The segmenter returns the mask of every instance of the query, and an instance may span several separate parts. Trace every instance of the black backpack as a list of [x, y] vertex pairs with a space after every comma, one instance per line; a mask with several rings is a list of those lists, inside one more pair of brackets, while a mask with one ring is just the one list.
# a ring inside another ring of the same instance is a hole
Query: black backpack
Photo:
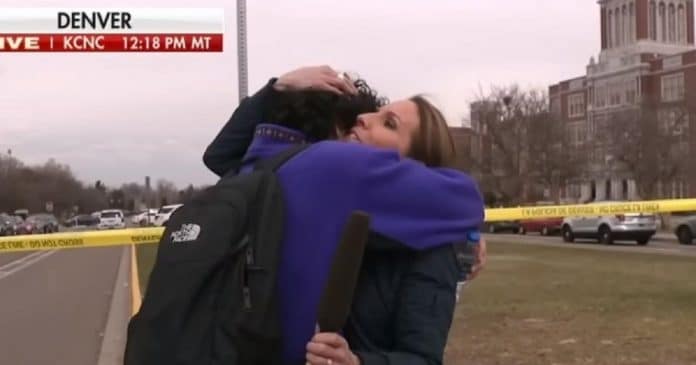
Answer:
[[159, 244], [157, 256], [140, 310], [129, 322], [124, 365], [280, 365], [281, 339], [276, 283], [283, 223], [283, 198], [275, 172], [280, 165], [302, 150], [304, 146], [298, 146], [257, 165], [254, 172], [241, 175], [228, 175], [176, 211], [170, 219]]

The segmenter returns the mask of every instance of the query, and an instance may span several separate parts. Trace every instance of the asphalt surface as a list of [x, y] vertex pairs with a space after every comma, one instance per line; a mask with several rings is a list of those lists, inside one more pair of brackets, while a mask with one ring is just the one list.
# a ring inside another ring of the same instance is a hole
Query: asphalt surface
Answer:
[[[68, 364], [73, 365], [115, 364], [119, 362], [127, 318], [127, 298], [124, 293], [114, 295], [114, 289], [126, 288], [125, 262], [128, 251], [123, 247], [104, 248], [0, 254], [0, 363], [16, 365]], [[596, 250], [633, 252], [696, 257], [696, 245], [679, 245], [673, 235], [659, 234], [646, 246], [619, 242], [610, 246], [602, 245], [592, 240], [581, 240], [575, 243], [564, 243], [559, 236], [546, 237], [531, 233], [526, 235], [502, 234], [489, 234], [483, 235], [489, 243], [505, 242], [556, 247], [571, 247]]]
[[0, 254], [0, 344], [0, 363], [18, 365], [67, 364], [74, 365], [95, 365], [98, 360], [109, 313], [118, 270], [125, 247], [109, 247], [71, 250], [35, 252], [16, 254]]
[[619, 241], [611, 245], [604, 245], [600, 244], [595, 240], [577, 240], [573, 243], [565, 243], [560, 236], [542, 236], [536, 233], [530, 233], [525, 235], [507, 234], [485, 234], [483, 235], [487, 241], [492, 243], [499, 242], [505, 242], [556, 247], [567, 247], [597, 250], [627, 252], [636, 252], [648, 254], [657, 254], [696, 257], [696, 245], [680, 245], [673, 234], [663, 233], [659, 233], [649, 242], [647, 246], [638, 246], [635, 242], [625, 241]]

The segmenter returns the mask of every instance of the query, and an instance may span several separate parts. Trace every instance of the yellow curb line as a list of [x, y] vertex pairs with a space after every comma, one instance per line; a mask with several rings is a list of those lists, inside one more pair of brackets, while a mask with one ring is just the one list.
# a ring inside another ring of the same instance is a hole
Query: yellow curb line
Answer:
[[140, 289], [138, 266], [136, 251], [136, 246], [131, 244], [131, 310], [131, 316], [135, 315], [139, 311], [141, 304], [142, 300], [141, 287]]

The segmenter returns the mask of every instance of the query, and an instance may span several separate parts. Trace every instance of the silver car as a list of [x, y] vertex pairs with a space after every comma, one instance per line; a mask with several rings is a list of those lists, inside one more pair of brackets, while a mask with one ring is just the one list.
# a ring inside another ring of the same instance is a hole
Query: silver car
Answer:
[[[577, 238], [597, 239], [601, 243], [609, 245], [614, 243], [615, 240], [634, 240], [640, 245], [647, 245], [650, 240], [655, 234], [657, 230], [657, 218], [654, 214], [644, 213], [629, 213], [625, 214], [620, 214], [599, 216], [577, 217], [568, 217], [563, 220], [561, 231], [564, 242], [573, 242]], [[612, 201], [603, 201], [590, 204], [607, 203], [621, 203]]]
[[696, 212], [688, 212], [686, 213], [678, 213], [672, 214], [673, 222], [674, 220], [675, 231], [674, 231], [680, 243], [686, 245], [694, 244], [693, 243], [696, 238]]

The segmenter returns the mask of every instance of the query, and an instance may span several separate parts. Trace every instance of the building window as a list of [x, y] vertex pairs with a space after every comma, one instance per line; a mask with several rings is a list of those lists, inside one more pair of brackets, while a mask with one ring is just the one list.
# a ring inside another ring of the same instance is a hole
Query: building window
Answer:
[[591, 114], [588, 120], [588, 139], [592, 139], [595, 137], [596, 129], [596, 122], [594, 118], [593, 118]]
[[586, 139], [587, 129], [584, 123], [576, 123], [569, 124], [567, 131], [569, 140], [571, 144], [576, 145], [582, 144]]
[[613, 34], [613, 27], [612, 29], [613, 21], [613, 14], [612, 10], [608, 10], [607, 22], [606, 31], [607, 45], [608, 49], [613, 47], [613, 38], [612, 40]]
[[686, 30], [686, 23], [685, 12], [683, 4], [680, 4], [678, 8], [677, 25], [678, 23], [678, 37], [677, 39], [678, 43], [682, 44], [686, 44], [687, 43]]
[[667, 33], [666, 8], [664, 2], [659, 3], [659, 21], [660, 25], [659, 32], [660, 30], [660, 35], [659, 39], [663, 42], [667, 42]]
[[623, 181], [622, 179], [622, 188], [621, 199], [626, 200], [630, 199], [629, 198], [629, 194], [628, 181], [624, 179]]
[[671, 3], [668, 8], [669, 15], [668, 18], [668, 28], [669, 26], [668, 36], [669, 42], [673, 43], [676, 42], [676, 13], [675, 6]]
[[550, 102], [551, 111], [553, 115], [558, 116], [562, 115], [561, 114], [561, 112], [560, 103], [558, 98], [552, 98]]
[[628, 17], [628, 13], [627, 6], [623, 4], [622, 11], [622, 27], [621, 31], [622, 35], [622, 44], [628, 44], [629, 27], [630, 23]]
[[623, 87], [622, 83], [618, 82], [612, 82], [609, 86], [608, 90], [609, 94], [609, 99], [608, 104], [609, 106], [613, 106], [620, 105], [621, 103], [621, 95], [624, 87]]
[[636, 38], [635, 36], [636, 34], [636, 25], [635, 18], [634, 5], [632, 1], [629, 5], [629, 39], [631, 43], [635, 42]]
[[650, 2], [649, 13], [649, 38], [652, 40], [657, 40], [657, 35], [656, 37], [657, 29], [657, 19], [656, 4], [654, 0]]
[[621, 15], [620, 8], [616, 8], [615, 11], [614, 15], [615, 29], [615, 46], [619, 48], [622, 44], [621, 43], [621, 36], [622, 28]]
[[607, 90], [606, 86], [597, 86], [595, 87], [594, 98], [594, 104], [597, 108], [601, 108], [606, 106], [607, 102], [606, 100], [607, 96]]
[[585, 102], [583, 94], [573, 94], [568, 97], [568, 106], [569, 104], [568, 110], [569, 110], [568, 114], [569, 118], [578, 117], [584, 116], [585, 112]]
[[673, 109], [665, 109], [659, 111], [658, 116], [660, 130], [662, 134], [672, 136], [680, 136], [685, 134], [685, 129], [689, 124], [688, 114], [679, 108]]
[[684, 73], [677, 73], [679, 74], [674, 74], [663, 76], [661, 80], [661, 97], [663, 102], [677, 101], [682, 100], [684, 96]]
[[630, 80], [627, 82], [626, 91], [626, 102], [630, 104], [634, 104], [636, 103], [637, 95], [637, 89], [636, 80]]

